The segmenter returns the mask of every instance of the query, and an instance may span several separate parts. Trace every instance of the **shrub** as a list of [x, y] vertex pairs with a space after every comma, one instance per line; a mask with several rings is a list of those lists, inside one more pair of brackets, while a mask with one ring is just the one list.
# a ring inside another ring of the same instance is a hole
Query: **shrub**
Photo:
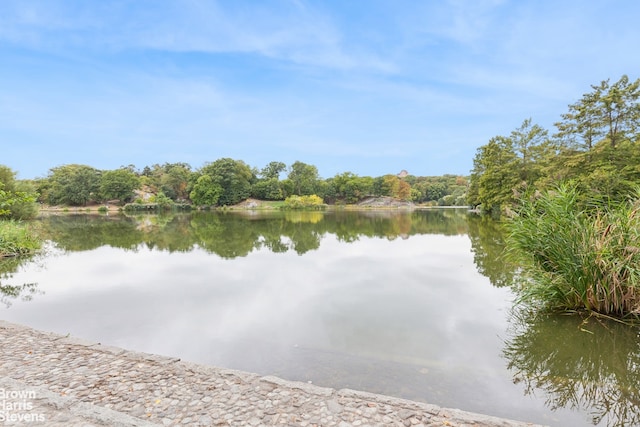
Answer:
[[154, 203], [158, 206], [159, 209], [164, 210], [171, 210], [174, 204], [174, 201], [163, 193], [161, 190], [159, 193], [151, 198], [150, 201]]
[[316, 195], [301, 196], [293, 195], [286, 198], [282, 207], [285, 209], [323, 209], [327, 206], [323, 202], [322, 198]]
[[613, 316], [640, 315], [640, 217], [638, 201], [619, 204], [615, 206], [604, 206], [593, 203], [590, 209], [579, 208], [578, 193], [575, 187], [566, 185], [542, 195], [525, 198], [520, 209], [507, 224], [508, 231], [507, 248], [511, 258], [518, 261], [522, 268], [520, 284], [516, 288], [520, 301], [538, 304], [549, 309], [570, 310], [587, 310]]

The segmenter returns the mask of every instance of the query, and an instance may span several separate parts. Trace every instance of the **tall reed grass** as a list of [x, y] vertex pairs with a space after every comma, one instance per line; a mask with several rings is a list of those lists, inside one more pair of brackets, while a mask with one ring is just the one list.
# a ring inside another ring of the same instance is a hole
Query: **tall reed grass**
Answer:
[[578, 193], [575, 187], [563, 185], [556, 190], [524, 198], [522, 205], [515, 216], [505, 224], [508, 230], [507, 245], [508, 256], [521, 266], [521, 277], [516, 288], [520, 301], [551, 310], [586, 310], [617, 317], [640, 316], [640, 216], [638, 199], [612, 206], [602, 206], [592, 205], [586, 208], [578, 202]]
[[40, 249], [42, 243], [33, 228], [22, 222], [11, 220], [0, 220], [0, 258], [5, 257], [22, 255], [32, 253]]

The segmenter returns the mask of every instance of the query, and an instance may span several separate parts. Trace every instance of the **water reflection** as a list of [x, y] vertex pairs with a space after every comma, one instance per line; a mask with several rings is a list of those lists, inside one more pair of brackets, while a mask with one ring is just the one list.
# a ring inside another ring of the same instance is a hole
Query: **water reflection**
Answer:
[[509, 264], [504, 256], [505, 242], [505, 235], [501, 223], [485, 216], [474, 215], [470, 215], [468, 219], [468, 232], [471, 242], [474, 255], [474, 261], [480, 273], [489, 278], [492, 284], [498, 287], [509, 286], [513, 285], [515, 266]]
[[428, 234], [459, 235], [467, 232], [466, 211], [449, 209], [420, 212], [394, 211], [376, 211], [354, 212], [350, 211], [324, 212], [261, 212], [243, 211], [219, 213], [211, 212], [197, 212], [190, 214], [166, 215], [113, 216], [71, 215], [45, 217], [41, 220], [46, 233], [60, 248], [71, 251], [90, 250], [105, 245], [135, 251], [141, 245], [171, 252], [188, 252], [197, 247], [226, 259], [246, 256], [254, 250], [265, 248], [276, 253], [293, 251], [300, 255], [319, 249], [323, 235], [333, 234], [342, 242], [353, 242], [362, 237], [377, 237], [389, 239], [408, 238], [413, 235]]
[[16, 257], [0, 258], [0, 305], [3, 305], [7, 308], [11, 307], [14, 301], [31, 301], [34, 296], [42, 293], [38, 288], [37, 283], [29, 283], [15, 284], [11, 281], [13, 274], [17, 272], [20, 266], [33, 260], [34, 256], [22, 256]]
[[[332, 386], [364, 389], [473, 411], [558, 426], [583, 426], [587, 416], [593, 424], [616, 426], [638, 424], [640, 342], [636, 328], [590, 320], [586, 324], [576, 317], [516, 318], [509, 320], [514, 269], [503, 261], [504, 237], [498, 223], [468, 215], [464, 210], [390, 211], [281, 212], [239, 212], [125, 216], [68, 215], [41, 218], [42, 227], [57, 249], [45, 255], [46, 271], [31, 260], [8, 260], [0, 277], [0, 302], [11, 309], [1, 311], [4, 319], [62, 333], [68, 333], [127, 348], [175, 356], [189, 360]], [[46, 290], [46, 297], [20, 303]], [[524, 386], [525, 394], [513, 389]]]
[[585, 320], [576, 315], [559, 315], [530, 318], [522, 314], [514, 318], [512, 337], [506, 343], [503, 354], [507, 361], [515, 383], [524, 385], [525, 394], [534, 395], [542, 389], [548, 407], [553, 410], [564, 408], [587, 413], [592, 424], [620, 427], [640, 424], [640, 328], [612, 321], [607, 321], [593, 317]]

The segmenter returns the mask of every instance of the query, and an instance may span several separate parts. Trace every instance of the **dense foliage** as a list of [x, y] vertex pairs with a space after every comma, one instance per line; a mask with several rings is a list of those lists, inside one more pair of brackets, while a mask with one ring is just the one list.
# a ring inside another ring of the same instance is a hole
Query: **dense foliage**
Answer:
[[27, 219], [33, 217], [36, 213], [36, 207], [35, 202], [37, 195], [33, 187], [30, 183], [23, 181], [17, 181], [15, 178], [16, 173], [6, 166], [0, 165], [0, 219], [4, 218], [19, 219]]
[[556, 124], [557, 132], [553, 135], [528, 119], [508, 136], [496, 136], [477, 150], [467, 200], [482, 212], [497, 216], [506, 214], [510, 219], [506, 222], [508, 231], [507, 247], [512, 260], [521, 267], [517, 289], [522, 301], [554, 310], [586, 310], [612, 316], [640, 315], [640, 220], [637, 214], [640, 176], [640, 79], [631, 83], [626, 75], [613, 84], [607, 80], [591, 87], [591, 91], [574, 103]]
[[155, 204], [161, 203], [165, 206], [175, 206], [189, 204], [199, 207], [232, 206], [250, 197], [262, 200], [283, 201], [292, 196], [308, 196], [315, 195], [321, 198], [323, 204], [354, 204], [370, 197], [388, 196], [400, 200], [424, 204], [446, 206], [453, 205], [464, 206], [468, 183], [467, 177], [452, 175], [421, 177], [410, 175], [404, 171], [397, 175], [389, 174], [378, 177], [359, 176], [350, 172], [341, 173], [327, 179], [320, 178], [316, 166], [297, 161], [288, 167], [282, 162], [272, 161], [259, 171], [240, 160], [221, 158], [195, 170], [185, 163], [166, 163], [162, 165], [145, 166], [140, 172], [132, 165], [113, 170], [99, 170], [87, 165], [69, 164], [52, 168], [47, 177], [35, 181], [31, 184], [21, 181], [21, 185], [32, 185], [31, 195], [39, 194], [38, 201], [51, 205], [74, 206], [85, 206], [93, 204], [113, 204], [122, 205], [134, 203], [146, 206], [136, 210], [155, 209]]
[[578, 201], [583, 205], [596, 199], [601, 202], [612, 203], [624, 201], [632, 191], [635, 183], [640, 181], [640, 79], [630, 82], [627, 76], [622, 76], [619, 81], [612, 84], [607, 80], [591, 87], [592, 91], [583, 95], [579, 101], [569, 106], [569, 110], [556, 125], [558, 131], [550, 137], [548, 131], [528, 119], [508, 136], [497, 136], [479, 148], [475, 156], [468, 195], [468, 203], [487, 213], [500, 215], [517, 205], [521, 193], [526, 189], [535, 188], [539, 190], [551, 189], [560, 182], [572, 180], [576, 185]]

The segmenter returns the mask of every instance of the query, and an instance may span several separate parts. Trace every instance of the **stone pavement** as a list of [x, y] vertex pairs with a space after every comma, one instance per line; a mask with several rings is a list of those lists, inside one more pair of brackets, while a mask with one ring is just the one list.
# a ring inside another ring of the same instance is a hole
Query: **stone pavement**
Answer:
[[24, 326], [0, 321], [0, 425], [93, 426], [285, 426], [324, 426], [471, 427], [533, 427], [531, 423], [519, 422], [380, 395], [346, 389], [338, 390], [277, 378], [189, 363], [178, 359], [130, 351], [73, 338], [35, 330]]

